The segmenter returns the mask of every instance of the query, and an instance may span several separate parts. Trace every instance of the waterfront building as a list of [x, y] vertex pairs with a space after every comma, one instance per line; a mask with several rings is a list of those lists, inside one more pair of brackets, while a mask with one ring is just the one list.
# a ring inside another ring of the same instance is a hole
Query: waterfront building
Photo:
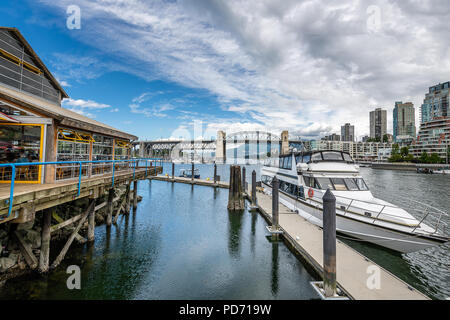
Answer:
[[415, 111], [413, 103], [409, 102], [404, 103], [402, 102], [395, 102], [395, 106], [393, 110], [393, 131], [394, 141], [397, 141], [397, 137], [402, 136], [402, 137], [407, 136], [414, 138], [416, 137], [415, 116]]
[[379, 154], [380, 150], [387, 149], [392, 149], [392, 143], [372, 142], [362, 142], [340, 141], [312, 140], [314, 141], [309, 141], [305, 146], [307, 151], [315, 151], [330, 150], [347, 152], [351, 155], [354, 160], [359, 161], [375, 161], [379, 160]]
[[[0, 163], [22, 162], [67, 161], [126, 159], [131, 156], [131, 141], [138, 140], [136, 136], [120, 131], [112, 127], [61, 107], [61, 101], [69, 96], [21, 34], [16, 28], [0, 27]], [[52, 182], [56, 180], [69, 179], [78, 177], [80, 168], [77, 164], [52, 166], [28, 166], [18, 167], [15, 178], [17, 182], [31, 183]], [[88, 176], [106, 173], [112, 170], [112, 165], [82, 165], [82, 176]], [[0, 182], [9, 182], [11, 178], [11, 168], [1, 168], [0, 175]]]
[[325, 137], [321, 139], [323, 140], [328, 141], [339, 141], [341, 140], [341, 136], [334, 133], [328, 136], [325, 136]]
[[355, 141], [354, 125], [349, 124], [351, 123], [347, 123], [343, 126], [341, 126], [341, 141]]
[[431, 121], [436, 118], [443, 117], [448, 117], [450, 114], [449, 110], [450, 98], [450, 82], [447, 82], [430, 87], [428, 93], [426, 93], [424, 101], [421, 107], [420, 118], [420, 123], [425, 123]]
[[415, 157], [419, 157], [424, 151], [428, 154], [436, 153], [444, 160], [448, 161], [450, 150], [449, 151], [450, 137], [450, 115], [449, 111], [450, 93], [450, 82], [436, 85], [429, 88], [429, 92], [426, 93], [424, 101], [421, 107], [421, 120], [420, 129], [416, 140], [411, 146], [411, 152]]
[[367, 142], [368, 141], [370, 137], [366, 135], [367, 136], [363, 136], [361, 140], [363, 142]]
[[370, 138], [374, 138], [372, 139], [378, 138], [382, 140], [384, 135], [387, 133], [387, 111], [380, 108], [376, 108], [375, 110], [370, 112]]

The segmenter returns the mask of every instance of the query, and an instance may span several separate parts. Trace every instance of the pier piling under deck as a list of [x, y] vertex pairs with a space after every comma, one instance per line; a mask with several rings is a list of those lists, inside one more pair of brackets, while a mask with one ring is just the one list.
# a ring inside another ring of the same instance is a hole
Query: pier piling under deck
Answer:
[[[337, 284], [351, 299], [360, 300], [430, 300], [426, 296], [352, 248], [337, 239], [336, 244], [336, 276]], [[308, 221], [279, 202], [279, 227], [282, 232], [282, 237], [289, 247], [319, 274], [323, 276], [323, 233], [322, 229]], [[248, 185], [247, 198], [255, 197], [258, 210], [270, 225], [272, 219], [272, 196], [259, 192], [252, 196], [252, 185]], [[168, 181], [214, 187], [229, 188], [229, 184], [225, 182], [215, 182], [202, 179], [195, 179], [176, 177], [172, 180], [165, 176], [152, 176], [151, 180]], [[370, 276], [380, 276], [380, 288], [369, 288]], [[373, 269], [377, 270], [375, 275]]]

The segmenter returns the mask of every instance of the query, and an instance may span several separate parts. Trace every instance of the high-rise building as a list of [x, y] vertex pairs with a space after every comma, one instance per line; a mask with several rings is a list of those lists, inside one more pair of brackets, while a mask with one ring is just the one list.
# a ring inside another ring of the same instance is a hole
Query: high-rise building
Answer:
[[370, 112], [370, 138], [378, 138], [382, 140], [384, 135], [387, 133], [387, 111], [380, 108], [376, 108], [375, 110]]
[[393, 132], [394, 140], [397, 141], [397, 137], [404, 139], [407, 137], [411, 137], [415, 138], [416, 134], [415, 119], [415, 111], [413, 103], [409, 102], [404, 103], [402, 102], [395, 102], [395, 106], [393, 112]]
[[420, 129], [416, 140], [411, 147], [412, 154], [418, 158], [424, 151], [429, 155], [433, 153], [437, 154], [443, 159], [448, 161], [450, 150], [450, 114], [449, 110], [450, 94], [450, 82], [446, 82], [429, 88], [429, 92], [425, 96], [424, 102], [421, 107], [421, 120]]
[[338, 135], [334, 133], [328, 136], [326, 136], [321, 140], [328, 141], [340, 141], [341, 139], [340, 135]]
[[343, 126], [341, 126], [341, 141], [349, 141], [353, 142], [355, 138], [354, 130], [354, 126], [349, 123], [347, 123]]
[[449, 109], [450, 99], [450, 81], [445, 83], [436, 85], [429, 88], [429, 92], [425, 96], [424, 102], [421, 107], [421, 112], [420, 117], [421, 123], [428, 122], [436, 118], [441, 117], [446, 117], [450, 115]]

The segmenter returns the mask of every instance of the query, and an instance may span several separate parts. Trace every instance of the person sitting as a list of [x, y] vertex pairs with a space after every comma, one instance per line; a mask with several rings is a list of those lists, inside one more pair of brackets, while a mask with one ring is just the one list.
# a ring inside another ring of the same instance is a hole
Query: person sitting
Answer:
[[19, 158], [14, 162], [19, 163], [25, 163], [29, 162], [29, 160], [27, 156], [25, 154], [24, 150], [20, 150], [19, 154]]

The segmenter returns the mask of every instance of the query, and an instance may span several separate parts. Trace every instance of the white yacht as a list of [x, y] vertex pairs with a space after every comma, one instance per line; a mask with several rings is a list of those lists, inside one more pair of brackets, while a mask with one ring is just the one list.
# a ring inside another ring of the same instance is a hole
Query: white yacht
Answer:
[[328, 187], [336, 198], [336, 224], [337, 232], [364, 241], [370, 242], [403, 253], [413, 252], [444, 243], [450, 240], [444, 233], [445, 223], [441, 220], [446, 213], [430, 207], [423, 211], [421, 217], [417, 218], [398, 206], [374, 197], [359, 172], [359, 168], [348, 153], [336, 151], [315, 151], [311, 152], [293, 153], [275, 158], [268, 159], [261, 170], [261, 176], [262, 186], [265, 192], [270, 194], [272, 189], [272, 180], [276, 176], [279, 181], [279, 190], [280, 202], [312, 223], [322, 227], [322, 198]]

